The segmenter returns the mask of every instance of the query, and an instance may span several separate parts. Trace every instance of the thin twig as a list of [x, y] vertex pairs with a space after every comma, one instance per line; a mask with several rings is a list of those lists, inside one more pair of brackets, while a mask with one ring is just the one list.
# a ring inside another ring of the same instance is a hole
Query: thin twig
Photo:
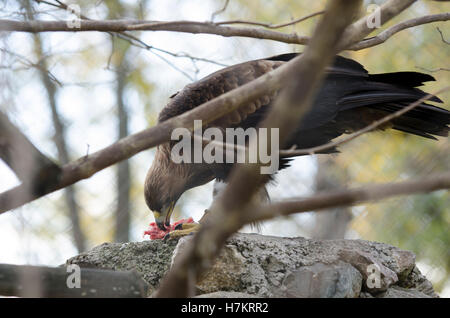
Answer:
[[445, 39], [443, 33], [440, 29], [441, 28], [437, 27], [436, 28], [439, 33], [441, 37], [442, 42], [444, 42], [446, 44], [450, 45], [450, 42]]
[[223, 25], [238, 24], [242, 24], [260, 26], [271, 29], [276, 29], [292, 25], [297, 24], [304, 21], [316, 16], [320, 15], [324, 13], [324, 11], [320, 11], [313, 13], [297, 19], [295, 19], [289, 22], [277, 24], [265, 23], [252, 21], [240, 20], [232, 20], [228, 21], [216, 22], [215, 25]]
[[[351, 50], [359, 50], [381, 44], [386, 41], [395, 34], [403, 30], [414, 27], [420, 25], [436, 22], [442, 21], [446, 21], [450, 20], [450, 13], [445, 13], [431, 15], [428, 15], [404, 21], [397, 24], [387, 29], [375, 36], [364, 40], [350, 47]], [[442, 36], [443, 41], [448, 44], [443, 38]]]
[[210, 20], [213, 21], [216, 15], [218, 15], [226, 10], [228, 6], [229, 2], [229, 0], [225, 0], [224, 6], [220, 9], [212, 13]]
[[423, 68], [425, 67], [416, 66], [416, 68], [421, 70], [424, 71], [432, 73], [434, 72], [443, 71], [450, 71], [450, 68], [446, 68], [442, 67], [431, 69]]
[[40, 71], [44, 71], [48, 74], [49, 78], [53, 81], [59, 86], [63, 86], [63, 84], [47, 69], [43, 69], [41, 63], [44, 58], [45, 60], [45, 56], [43, 56], [37, 63], [33, 62], [27, 58], [15, 52], [10, 51], [4, 48], [0, 48], [0, 52], [1, 51], [15, 57], [24, 65], [29, 67], [38, 69]]
[[[149, 51], [162, 60], [171, 67], [185, 76], [190, 80], [193, 81], [193, 77], [192, 77], [186, 72], [182, 70], [169, 61], [153, 51], [158, 51], [175, 57], [188, 58], [192, 61], [201, 61], [221, 66], [228, 66], [210, 59], [192, 56], [186, 53], [176, 53], [153, 46], [146, 43], [137, 37], [131, 34], [124, 32], [107, 32], [112, 36], [116, 36], [119, 38], [129, 42], [131, 45], [148, 50]], [[44, 3], [51, 6], [61, 9], [65, 10], [69, 10], [69, 8], [66, 4], [61, 1], [54, 0], [59, 4], [52, 3], [47, 1], [38, 0], [34, 0], [39, 3]], [[93, 20], [84, 15], [80, 15], [81, 19], [93, 21]]]

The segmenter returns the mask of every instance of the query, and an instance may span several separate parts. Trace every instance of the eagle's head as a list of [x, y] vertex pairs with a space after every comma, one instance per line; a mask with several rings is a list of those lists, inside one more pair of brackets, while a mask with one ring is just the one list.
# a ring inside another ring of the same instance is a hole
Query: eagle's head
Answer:
[[144, 187], [144, 194], [147, 205], [153, 213], [157, 226], [162, 230], [166, 230], [170, 225], [170, 218], [176, 203], [182, 194], [189, 189], [207, 183], [215, 178], [210, 169], [204, 169], [203, 165], [192, 164], [188, 163], [174, 163], [171, 159], [170, 146], [168, 142], [159, 146], [156, 151], [155, 158], [147, 174]]

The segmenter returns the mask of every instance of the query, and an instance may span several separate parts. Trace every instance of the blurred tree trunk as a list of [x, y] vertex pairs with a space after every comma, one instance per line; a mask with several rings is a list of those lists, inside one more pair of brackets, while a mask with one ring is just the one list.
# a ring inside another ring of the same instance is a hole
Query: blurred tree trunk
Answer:
[[[56, 100], [56, 87], [49, 75], [47, 62], [46, 61], [43, 50], [43, 42], [41, 36], [38, 34], [34, 34], [34, 49], [38, 59], [38, 68], [41, 80], [45, 88], [48, 97], [48, 101], [52, 116], [52, 121], [54, 129], [54, 140], [58, 153], [58, 158], [61, 165], [65, 164], [69, 162], [69, 156], [64, 125], [59, 114], [58, 107]], [[72, 235], [77, 249], [80, 253], [85, 250], [85, 238], [81, 229], [79, 217], [79, 206], [76, 199], [76, 192], [74, 186], [65, 187], [64, 194], [64, 198], [67, 206], [72, 227]], [[33, 19], [33, 10], [30, 1], [25, 1], [24, 5], [26, 9], [28, 19]]]
[[[130, 188], [131, 184], [130, 179], [130, 167], [128, 159], [118, 163], [117, 178], [117, 208], [115, 216], [116, 220], [115, 233], [115, 241], [120, 242], [129, 242], [130, 214]], [[124, 99], [124, 93], [126, 82], [127, 70], [126, 63], [123, 58], [116, 70], [116, 75], [117, 87], [116, 91], [118, 124], [118, 138], [124, 138], [129, 134], [128, 123], [128, 116]]]
[[[348, 226], [352, 219], [350, 208], [346, 207], [339, 207], [330, 210], [318, 213], [315, 216], [315, 225], [312, 231], [312, 237], [319, 239], [344, 239]], [[348, 178], [346, 170], [336, 164], [334, 158], [330, 157], [323, 157], [319, 156], [318, 161], [318, 170], [316, 176], [316, 181], [315, 188], [316, 192], [337, 189], [345, 185]]]
[[[125, 101], [125, 90], [128, 80], [129, 65], [133, 65], [127, 63], [127, 53], [130, 47], [130, 43], [113, 35], [111, 41], [112, 49], [112, 53], [109, 60], [108, 67], [112, 66], [115, 74], [116, 86], [116, 91], [117, 134], [118, 139], [123, 138], [129, 135], [127, 104]], [[116, 179], [117, 201], [116, 210], [114, 215], [115, 223], [114, 240], [117, 242], [128, 242], [130, 234], [130, 209], [131, 211], [130, 196], [131, 181], [130, 170], [130, 165], [128, 160], [123, 160], [117, 166]], [[105, 2], [108, 12], [108, 19], [116, 19], [126, 14], [127, 10], [120, 0], [112, 0]]]

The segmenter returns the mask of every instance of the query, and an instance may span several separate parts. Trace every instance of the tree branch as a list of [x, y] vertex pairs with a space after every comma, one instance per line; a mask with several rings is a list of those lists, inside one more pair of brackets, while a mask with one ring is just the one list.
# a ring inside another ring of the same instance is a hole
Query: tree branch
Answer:
[[387, 29], [375, 36], [364, 40], [350, 47], [351, 50], [360, 50], [366, 48], [375, 46], [383, 43], [395, 34], [403, 30], [424, 24], [441, 21], [446, 21], [450, 20], [450, 12], [444, 13], [424, 16], [404, 21], [393, 26]]
[[[271, 40], [292, 44], [306, 45], [310, 38], [306, 36], [300, 36], [294, 33], [291, 34], [257, 28], [227, 27], [223, 25], [236, 24], [244, 24], [260, 26], [270, 29], [275, 29], [298, 23], [324, 12], [320, 11], [287, 23], [273, 24], [241, 20], [224, 21], [220, 22], [172, 21], [113, 20], [102, 21], [96, 20], [89, 20], [82, 16], [79, 28], [69, 27], [66, 21], [21, 21], [0, 19], [0, 31], [41, 32], [59, 31], [68, 32], [100, 31], [105, 32], [115, 32], [119, 35], [135, 41], [147, 49], [151, 48], [157, 49], [146, 44], [130, 34], [122, 33], [126, 31], [168, 31], [198, 34], [212, 34], [227, 37], [235, 36]], [[375, 30], [369, 27], [367, 22], [375, 13], [362, 18], [351, 27], [343, 40], [342, 47], [351, 50], [360, 50], [381, 44], [400, 31], [423, 24], [450, 20], [450, 13], [444, 13], [420, 17], [401, 22], [373, 37], [357, 42], [357, 37], [353, 38], [348, 35], [359, 33], [365, 36]], [[381, 6], [380, 11], [381, 23], [384, 24], [417, 0], [389, 0]], [[206, 60], [193, 57], [192, 58], [198, 60]], [[176, 53], [168, 53], [174, 55]]]
[[400, 195], [408, 195], [422, 193], [426, 193], [439, 190], [450, 189], [450, 172], [443, 173], [401, 182], [379, 184], [350, 189], [322, 192], [308, 198], [294, 198], [263, 206], [254, 206], [240, 214], [239, 223], [242, 226], [246, 224], [270, 219], [277, 216], [284, 216], [295, 213], [306, 212], [326, 209], [334, 207], [357, 205], [366, 202], [374, 201]]
[[0, 264], [0, 295], [7, 296], [32, 297], [49, 297], [66, 298], [81, 297], [90, 298], [94, 297], [109, 298], [138, 298], [146, 297], [149, 287], [147, 283], [134, 271], [119, 271], [85, 268], [80, 268], [79, 276], [80, 282], [79, 288], [69, 288], [68, 282], [75, 284], [76, 280], [75, 276], [71, 279], [70, 275], [76, 275], [76, 270], [64, 267], [54, 267]]
[[[222, 194], [215, 200], [200, 230], [174, 264], [171, 270], [156, 293], [155, 297], [187, 297], [191, 288], [189, 283], [196, 280], [205, 271], [210, 267], [214, 258], [219, 252], [226, 239], [239, 228], [235, 222], [241, 212], [248, 204], [260, 186], [268, 180], [267, 175], [261, 175], [259, 171], [259, 165], [251, 165], [245, 164], [234, 169], [230, 177], [229, 183]], [[302, 55], [292, 60], [289, 74], [283, 83], [286, 87], [277, 99], [273, 108], [260, 127], [280, 127], [280, 145], [290, 134], [295, 126], [290, 124], [298, 121], [310, 106], [316, 91], [325, 72], [325, 68], [329, 64], [336, 53], [340, 37], [356, 12], [356, 4], [361, 5], [361, 1], [333, 0], [328, 3], [327, 10], [316, 29], [310, 44]], [[302, 81], [306, 77], [309, 81]]]
[[48, 188], [57, 183], [61, 174], [61, 170], [59, 166], [39, 151], [18, 128], [13, 125], [5, 114], [0, 111], [0, 157], [11, 169], [23, 183], [23, 187], [29, 192], [38, 195], [45, 193]]
[[197, 34], [209, 34], [220, 35], [226, 37], [238, 36], [273, 40], [287, 43], [300, 44], [307, 44], [308, 37], [262, 29], [263, 28], [250, 28], [221, 26], [214, 23], [207, 22], [185, 21], [152, 21], [130, 20], [109, 20], [105, 21], [93, 20], [80, 20], [80, 28], [69, 27], [66, 21], [45, 21], [41, 20], [29, 21], [21, 21], [0, 19], [0, 31], [39, 32], [83, 32], [90, 31], [113, 32], [136, 31], [168, 31]]
[[404, 10], [414, 3], [417, 0], [388, 0], [380, 6], [380, 9], [367, 16], [362, 17], [356, 22], [351, 25], [346, 31], [344, 35], [340, 46], [340, 50], [344, 50], [361, 41], [374, 30], [371, 26], [370, 22], [376, 14], [380, 14], [380, 24], [383, 25]]
[[449, 41], [445, 39], [443, 34], [439, 27], [436, 27], [436, 28], [439, 33], [441, 37], [442, 42], [446, 44], [450, 45], [450, 41]]
[[[197, 61], [201, 61], [214, 64], [221, 66], [228, 66], [210, 59], [197, 57], [184, 53], [176, 53], [165, 50], [148, 44], [143, 41], [137, 37], [129, 33], [123, 32], [107, 32], [112, 36], [116, 36], [124, 40], [137, 47], [147, 50], [161, 59], [169, 65], [187, 77], [191, 80], [193, 80], [192, 77], [175, 66], [161, 56], [153, 52], [156, 51], [176, 57], [189, 58], [192, 62]], [[51, 3], [46, 1], [36, 0], [36, 2], [41, 3], [67, 11], [70, 11], [69, 6], [61, 1], [57, 1], [57, 3]], [[84, 20], [92, 20], [86, 16], [81, 14], [80, 18]]]
[[[317, 12], [288, 23], [274, 25], [265, 23], [239, 20], [218, 22], [176, 21], [154, 21], [132, 20], [109, 20], [105, 21], [81, 19], [79, 28], [70, 27], [66, 21], [21, 21], [0, 19], [0, 31], [41, 32], [59, 31], [68, 32], [81, 32], [90, 31], [115, 32], [139, 42], [141, 41], [131, 35], [120, 32], [129, 31], [168, 31], [198, 34], [212, 34], [227, 37], [236, 36], [270, 40], [293, 44], [306, 45], [310, 38], [306, 36], [300, 36], [294, 33], [289, 34], [260, 28], [232, 27], [222, 26], [226, 24], [242, 24], [259, 25], [271, 29], [278, 28], [303, 21], [323, 12]], [[405, 21], [394, 26], [372, 38], [360, 40], [375, 29], [369, 27], [367, 21], [372, 18], [374, 14], [361, 18], [348, 29], [341, 46], [341, 49], [359, 50], [374, 46], [382, 43], [395, 34], [402, 30], [422, 24], [450, 20], [449, 13], [444, 13], [433, 15], [425, 16]], [[387, 0], [380, 8], [381, 25], [385, 23], [412, 4], [416, 0]], [[355, 36], [358, 34], [363, 36]]]
[[324, 13], [324, 11], [320, 11], [313, 13], [297, 19], [295, 19], [289, 22], [277, 24], [266, 23], [250, 21], [242, 20], [236, 20], [224, 21], [215, 23], [215, 25], [219, 25], [240, 24], [244, 24], [251, 25], [260, 26], [271, 29], [275, 29], [297, 24], [304, 21], [316, 16], [320, 15]]
[[225, 0], [225, 2], [222, 8], [212, 13], [210, 20], [213, 21], [215, 16], [218, 15], [226, 10], [228, 6], [229, 2], [229, 0]]

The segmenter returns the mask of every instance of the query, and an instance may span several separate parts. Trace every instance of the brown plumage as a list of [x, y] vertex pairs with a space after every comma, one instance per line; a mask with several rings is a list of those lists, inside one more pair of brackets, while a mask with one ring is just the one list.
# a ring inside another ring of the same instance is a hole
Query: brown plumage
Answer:
[[[331, 67], [327, 69], [327, 75], [311, 109], [298, 124], [296, 132], [289, 140], [288, 146], [295, 145], [299, 148], [307, 148], [324, 144], [341, 135], [363, 128], [372, 122], [400, 109], [427, 94], [416, 88], [425, 82], [435, 80], [430, 75], [414, 72], [402, 72], [379, 74], [369, 74], [358, 62], [338, 56]], [[171, 143], [166, 143], [158, 146], [154, 161], [147, 174], [144, 191], [147, 204], [154, 213], [157, 224], [162, 228], [170, 222], [170, 215], [177, 200], [186, 190], [206, 183], [214, 179], [226, 180], [233, 164], [180, 163], [176, 164], [170, 159]], [[251, 81], [260, 76], [275, 69], [298, 54], [284, 54], [270, 58], [242, 63], [223, 69], [187, 86], [173, 96], [158, 116], [161, 122], [190, 110], [224, 93]], [[413, 110], [392, 121], [389, 127], [408, 133], [432, 139], [436, 136], [448, 136], [450, 117], [450, 111], [424, 103]], [[243, 128], [256, 127], [266, 114], [276, 96], [272, 94], [261, 97], [257, 100], [211, 123], [206, 127], [216, 127], [223, 130], [228, 127], [239, 127]], [[282, 158], [279, 169], [287, 167], [290, 159]], [[432, 101], [441, 102], [440, 98], [434, 97]], [[326, 152], [336, 152], [335, 148]]]

